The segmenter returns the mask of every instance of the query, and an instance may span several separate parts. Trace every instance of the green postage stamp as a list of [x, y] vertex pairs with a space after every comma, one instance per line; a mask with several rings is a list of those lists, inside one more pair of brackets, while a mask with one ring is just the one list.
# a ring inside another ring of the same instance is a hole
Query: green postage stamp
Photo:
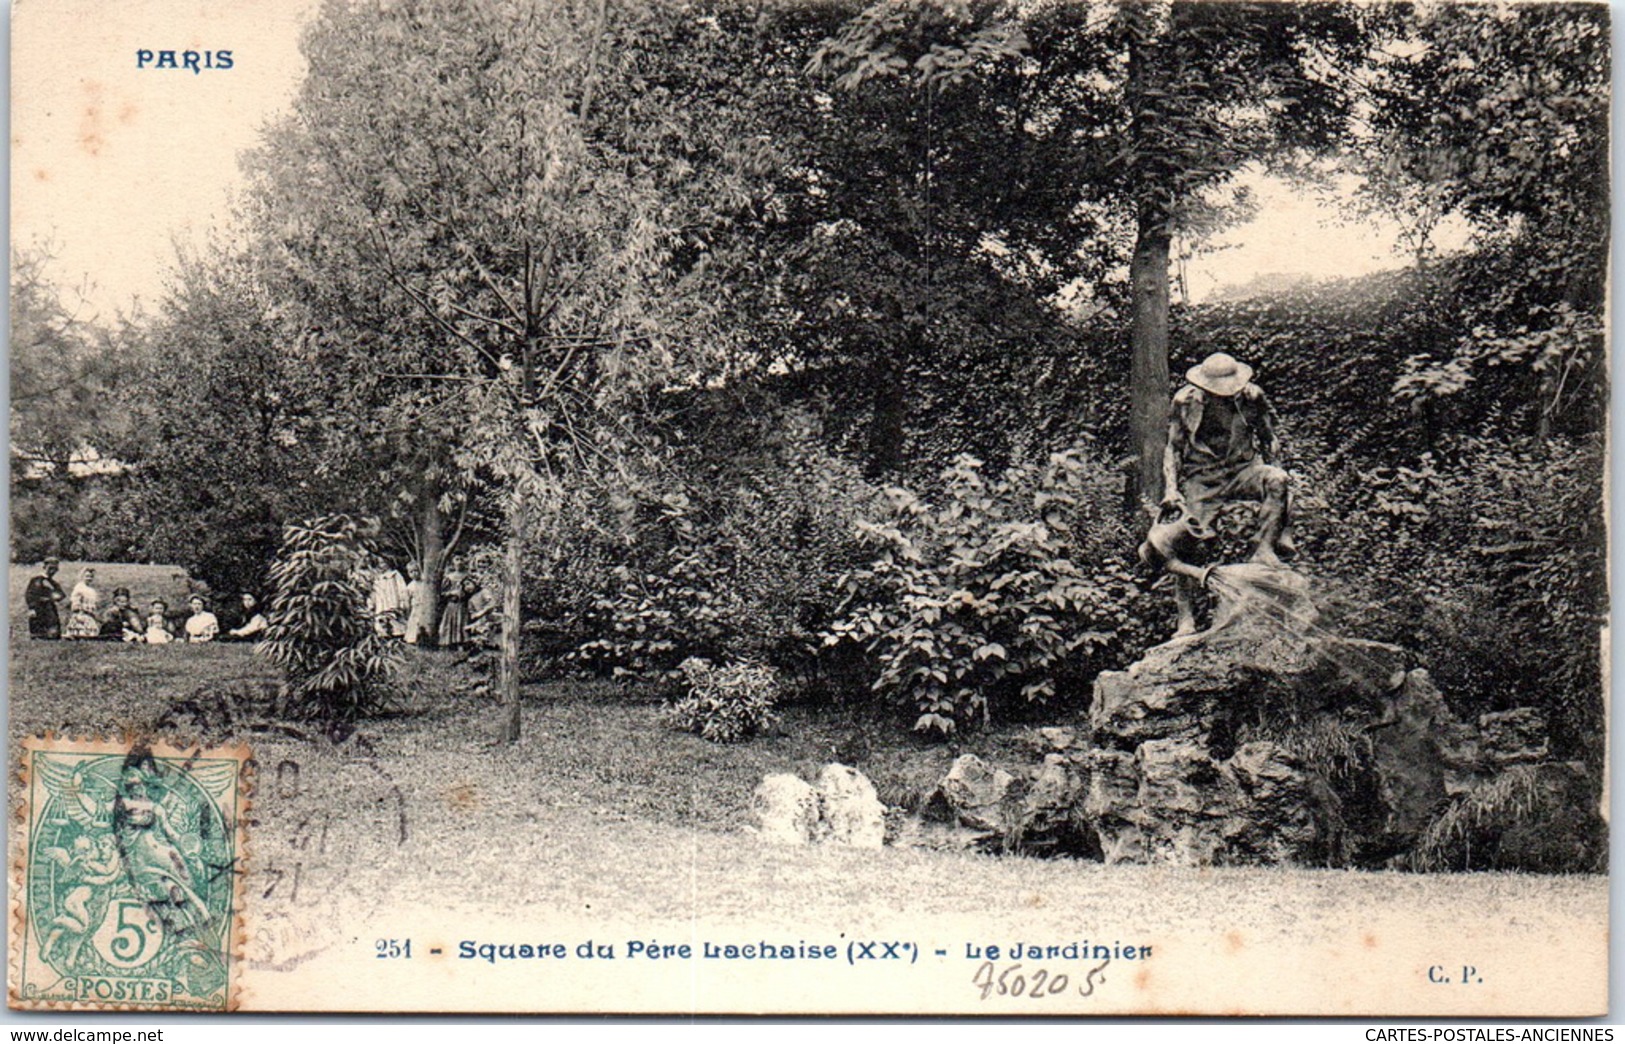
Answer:
[[13, 835], [11, 993], [12, 1006], [221, 1011], [235, 1007], [241, 937], [249, 751], [245, 746], [187, 750], [163, 745], [38, 738], [23, 741], [21, 816]]

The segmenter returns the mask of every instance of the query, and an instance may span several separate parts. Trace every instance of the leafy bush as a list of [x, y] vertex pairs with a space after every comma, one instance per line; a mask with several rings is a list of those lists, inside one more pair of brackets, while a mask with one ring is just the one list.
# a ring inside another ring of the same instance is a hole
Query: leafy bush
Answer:
[[273, 590], [266, 635], [257, 650], [285, 671], [290, 709], [295, 716], [331, 721], [352, 719], [382, 710], [401, 662], [399, 647], [376, 636], [367, 607], [370, 590], [363, 571], [364, 559], [359, 522], [346, 516], [338, 515], [285, 524], [281, 548], [269, 572]]
[[874, 691], [918, 711], [914, 729], [946, 734], [1016, 705], [1045, 701], [1081, 684], [1108, 661], [1129, 623], [1126, 606], [1135, 595], [1134, 577], [1119, 563], [1131, 540], [1114, 512], [1121, 482], [1106, 466], [1075, 451], [1052, 455], [1044, 466], [1017, 465], [995, 480], [983, 475], [983, 462], [961, 455], [943, 475], [944, 493], [935, 507], [902, 488], [890, 490], [890, 517], [861, 527], [877, 555], [848, 579], [849, 609], [825, 634], [826, 644], [861, 643], [872, 659]]
[[1581, 776], [1557, 772], [1544, 779], [1539, 766], [1514, 765], [1492, 780], [1452, 799], [1426, 827], [1408, 861], [1413, 870], [1430, 871], [1516, 870], [1539, 873], [1604, 872], [1607, 865], [1607, 827], [1595, 810], [1597, 796]]
[[779, 682], [772, 668], [750, 663], [741, 663], [719, 667], [704, 659], [692, 657], [681, 662], [680, 669], [688, 687], [687, 693], [669, 706], [665, 713], [667, 722], [674, 728], [695, 733], [712, 742], [733, 743], [748, 739], [777, 721], [772, 709], [779, 690]]
[[572, 653], [572, 661], [620, 676], [673, 677], [685, 657], [763, 662], [783, 671], [807, 671], [820, 651], [820, 637], [842, 595], [841, 578], [864, 559], [856, 525], [878, 502], [878, 495], [852, 465], [819, 448], [810, 431], [791, 427], [771, 453], [741, 470], [684, 483], [682, 488], [646, 497], [623, 526], [622, 562], [609, 566], [612, 555], [599, 555], [608, 572], [583, 620], [592, 634]]

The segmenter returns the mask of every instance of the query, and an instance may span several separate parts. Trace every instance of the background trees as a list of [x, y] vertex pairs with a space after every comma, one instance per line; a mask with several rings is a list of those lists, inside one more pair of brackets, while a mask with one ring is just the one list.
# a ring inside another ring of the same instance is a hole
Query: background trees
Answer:
[[131, 362], [115, 403], [123, 430], [97, 436], [102, 446], [128, 470], [120, 506], [125, 538], [151, 561], [184, 563], [195, 576], [221, 593], [261, 592], [266, 569], [279, 543], [283, 521], [320, 508], [342, 489], [341, 477], [324, 471], [323, 374], [284, 346], [296, 332], [248, 259], [221, 254], [181, 259], [170, 293], [157, 316], [122, 346]]
[[[1464, 711], [1497, 707], [1538, 683], [1571, 748], [1590, 754], [1600, 712], [1602, 300], [1606, 253], [1606, 22], [1595, 8], [1286, 4], [632, 3], [628, 0], [334, 3], [308, 31], [309, 74], [289, 114], [250, 161], [241, 244], [180, 266], [171, 295], [151, 322], [103, 335], [79, 327], [21, 264], [13, 449], [58, 457], [87, 445], [127, 463], [129, 553], [182, 559], [214, 584], [252, 583], [286, 520], [344, 510], [382, 520], [381, 534], [437, 578], [447, 554], [464, 551], [504, 594], [504, 736], [517, 719], [520, 623], [532, 625], [531, 666], [665, 675], [690, 653], [767, 662], [819, 693], [913, 692], [870, 652], [816, 637], [864, 607], [899, 633], [942, 607], [909, 604], [1001, 580], [976, 549], [999, 544], [1001, 524], [1025, 525], [1052, 584], [1106, 640], [1044, 642], [1033, 677], [1012, 681], [979, 639], [970, 666], [1017, 696], [1131, 657], [1162, 633], [1120, 520], [1155, 495], [1170, 374], [1219, 348], [1250, 358], [1285, 417], [1285, 447], [1299, 476], [1308, 570], [1346, 593], [1366, 633], [1414, 644]], [[1367, 207], [1407, 226], [1416, 262], [1405, 270], [1325, 285], [1256, 285], [1170, 308], [1170, 252], [1246, 216], [1248, 182], [1261, 170], [1357, 180]], [[842, 582], [884, 564], [854, 536], [893, 485], [945, 511], [899, 594]], [[1077, 445], [1090, 480], [1040, 506], [1018, 479]], [[118, 385], [118, 424], [78, 400], [28, 412], [70, 360], [73, 389]], [[1021, 504], [983, 527], [962, 515], [967, 473]], [[1449, 255], [1428, 245], [1446, 218], [1471, 225], [1469, 248]], [[44, 528], [19, 515], [20, 536], [42, 547]], [[1106, 478], [1126, 458], [1134, 476], [1126, 489]], [[97, 384], [112, 359], [135, 376]]]
[[33, 561], [51, 553], [95, 557], [121, 555], [129, 546], [118, 540], [114, 492], [122, 481], [99, 447], [102, 432], [123, 430], [124, 423], [112, 403], [128, 361], [117, 351], [114, 326], [97, 320], [82, 293], [54, 282], [48, 245], [13, 248], [10, 347], [10, 449], [14, 560]]
[[[720, 110], [686, 106], [702, 93], [691, 80], [721, 30], [684, 12], [603, 1], [583, 4], [329, 5], [306, 39], [311, 69], [289, 120], [258, 157], [257, 224], [277, 242], [275, 261], [303, 288], [324, 350], [344, 356], [382, 392], [367, 405], [389, 425], [404, 420], [419, 442], [405, 457], [421, 484], [454, 474], [502, 486], [506, 500], [501, 692], [510, 712], [504, 734], [516, 738], [521, 560], [530, 498], [550, 496], [632, 437], [627, 407], [652, 386], [699, 374], [713, 313], [695, 293], [707, 229], [749, 203], [750, 143], [705, 122]], [[433, 508], [441, 493], [425, 483], [418, 492], [426, 576], [439, 580]], [[451, 431], [436, 454], [433, 430], [410, 422], [414, 414], [443, 416]]]
[[1546, 438], [1554, 432], [1596, 431], [1607, 404], [1601, 317], [1608, 239], [1608, 21], [1603, 9], [1561, 6], [1510, 9], [1493, 17], [1448, 5], [1421, 17], [1390, 22], [1386, 31], [1398, 53], [1380, 53], [1367, 72], [1372, 106], [1365, 158], [1371, 195], [1416, 226], [1418, 242], [1425, 245], [1426, 225], [1439, 214], [1456, 213], [1472, 221], [1475, 232], [1474, 258], [1445, 275], [1462, 292], [1467, 313], [1459, 338], [1409, 359], [1396, 393], [1436, 419], [1470, 423], [1477, 416]]

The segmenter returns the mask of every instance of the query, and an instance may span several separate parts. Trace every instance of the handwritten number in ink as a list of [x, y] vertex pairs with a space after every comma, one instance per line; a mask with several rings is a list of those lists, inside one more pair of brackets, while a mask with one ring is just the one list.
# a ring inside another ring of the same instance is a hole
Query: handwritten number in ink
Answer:
[[[972, 984], [980, 989], [980, 999], [985, 1001], [992, 996], [1026, 997], [1034, 1001], [1060, 995], [1070, 988], [1070, 977], [1064, 973], [1053, 972], [1045, 968], [1038, 968], [1024, 973], [1022, 964], [1014, 964], [1000, 971], [994, 962], [987, 961], [979, 965], [972, 979]], [[1079, 989], [1080, 994], [1086, 996], [1093, 992], [1092, 982], [1087, 991]]]

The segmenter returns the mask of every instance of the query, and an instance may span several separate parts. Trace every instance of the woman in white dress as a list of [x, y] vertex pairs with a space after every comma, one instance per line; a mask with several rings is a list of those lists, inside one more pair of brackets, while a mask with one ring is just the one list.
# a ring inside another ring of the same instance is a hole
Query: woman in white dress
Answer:
[[429, 618], [430, 604], [430, 589], [428, 583], [422, 578], [420, 566], [415, 562], [409, 562], [407, 568], [408, 581], [407, 588], [407, 612], [404, 641], [411, 644], [417, 644], [422, 636], [427, 635], [433, 640], [435, 621]]
[[193, 644], [211, 642], [218, 636], [219, 626], [217, 617], [207, 610], [205, 600], [200, 596], [193, 596], [189, 602], [192, 614], [184, 624], [186, 642]]
[[176, 640], [168, 615], [167, 604], [161, 600], [154, 600], [151, 604], [149, 613], [146, 619], [146, 629], [143, 640], [146, 644], [154, 645], [169, 644]]
[[370, 605], [375, 631], [381, 638], [401, 638], [405, 632], [411, 599], [407, 584], [397, 569], [381, 557], [375, 560], [376, 569], [372, 577]]
[[99, 593], [94, 586], [95, 571], [87, 567], [81, 570], [79, 580], [70, 593], [69, 600], [70, 614], [64, 637], [71, 639], [94, 639], [100, 636], [101, 625], [97, 616], [100, 600]]

